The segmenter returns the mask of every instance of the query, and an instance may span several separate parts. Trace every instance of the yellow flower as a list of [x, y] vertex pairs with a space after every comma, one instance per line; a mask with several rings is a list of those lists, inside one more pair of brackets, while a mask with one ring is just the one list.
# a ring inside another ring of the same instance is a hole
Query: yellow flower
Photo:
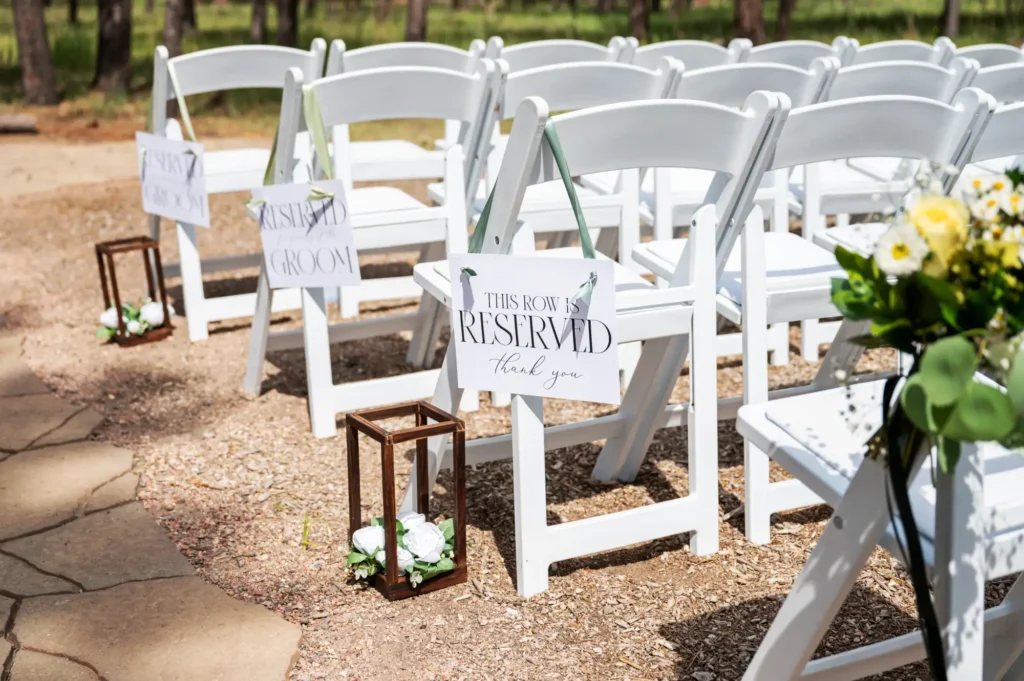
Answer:
[[967, 241], [969, 224], [969, 211], [963, 203], [955, 199], [938, 196], [924, 196], [914, 203], [909, 212], [908, 217], [910, 222], [927, 242], [933, 255], [925, 263], [923, 271], [930, 276], [941, 277], [945, 275], [955, 254], [963, 249]]

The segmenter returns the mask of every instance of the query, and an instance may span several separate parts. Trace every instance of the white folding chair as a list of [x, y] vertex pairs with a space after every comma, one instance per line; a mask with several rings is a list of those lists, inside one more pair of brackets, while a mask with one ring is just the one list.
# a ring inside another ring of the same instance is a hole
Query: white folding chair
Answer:
[[[694, 216], [693, 243], [679, 261], [669, 288], [659, 289], [623, 266], [615, 264], [618, 343], [645, 341], [637, 370], [615, 415], [544, 429], [542, 397], [515, 396], [512, 402], [512, 434], [470, 441], [466, 448], [468, 464], [513, 457], [518, 591], [524, 597], [547, 589], [548, 567], [552, 562], [691, 531], [691, 549], [703, 556], [718, 550], [716, 377], [713, 346], [715, 330], [714, 285], [716, 264], [712, 239], [720, 221], [727, 223], [735, 212], [748, 212], [750, 183], [757, 184], [766, 161], [761, 155], [789, 106], [782, 96], [761, 92], [752, 94], [743, 110], [690, 101], [647, 101], [604, 106], [562, 115], [554, 119], [570, 170], [580, 174], [647, 167], [701, 167], [721, 174], [707, 205]], [[626, 451], [647, 449], [657, 428], [689, 423], [690, 489], [686, 497], [598, 517], [547, 526], [544, 455], [545, 451], [606, 438], [601, 457], [616, 461]], [[495, 190], [484, 253], [529, 254], [534, 239], [528, 223], [516, 220], [528, 186], [558, 179], [549, 147], [540, 143], [549, 108], [540, 99], [528, 98], [520, 106]], [[449, 344], [432, 404], [442, 409], [458, 409], [463, 391], [458, 387], [455, 348]], [[448, 306], [451, 288], [447, 264], [417, 266], [413, 274], [426, 290]], [[687, 356], [691, 356], [691, 402], [665, 408]], [[444, 436], [428, 442], [428, 480], [432, 486], [440, 466], [451, 464]], [[580, 248], [540, 250], [536, 255], [551, 257], [581, 257]], [[414, 504], [418, 494], [413, 481], [406, 492], [405, 505]]]
[[[894, 534], [889, 514], [885, 458], [864, 458], [866, 439], [880, 426], [883, 394], [880, 381], [744, 407], [739, 412], [736, 429], [758, 448], [764, 450], [836, 510], [750, 663], [743, 681], [792, 681], [812, 678], [836, 681], [869, 677], [925, 658], [922, 632], [915, 632], [810, 661], [877, 544], [887, 549], [893, 557], [903, 561], [902, 539]], [[964, 443], [956, 472], [950, 476], [921, 462], [927, 458], [922, 450], [911, 463], [910, 502], [921, 536], [924, 557], [930, 573], [947, 665], [947, 677], [952, 681], [1011, 681], [1024, 677], [1024, 583], [1018, 578], [1000, 605], [985, 609], [985, 582], [1024, 571], [1024, 509], [1019, 492], [1024, 483], [1024, 458], [993, 443], [978, 445]]]
[[751, 47], [750, 40], [738, 38], [731, 40], [727, 48], [709, 41], [693, 40], [677, 40], [660, 42], [638, 47], [634, 52], [631, 63], [644, 68], [657, 69], [665, 57], [669, 57], [681, 61], [687, 71], [744, 62]]
[[1024, 61], [1024, 47], [1016, 47], [1005, 44], [983, 44], [956, 49], [955, 56], [974, 60], [978, 62], [982, 69], [1009, 64], [1016, 64]]
[[493, 35], [487, 42], [485, 57], [492, 59], [502, 58], [508, 64], [509, 74], [522, 70], [567, 63], [597, 61], [631, 61], [633, 52], [633, 44], [619, 36], [613, 37], [606, 46], [586, 41], [567, 39], [551, 39], [525, 42], [506, 47], [502, 38]]
[[[283, 88], [288, 69], [297, 68], [308, 78], [318, 78], [322, 73], [325, 48], [324, 39], [316, 38], [308, 51], [284, 47], [257, 45], [223, 47], [189, 53], [170, 59], [166, 47], [157, 46], [154, 56], [154, 73], [151, 109], [153, 134], [183, 140], [182, 129], [175, 120], [167, 118], [167, 102], [197, 94], [245, 88]], [[180, 262], [164, 264], [166, 277], [181, 276], [189, 341], [207, 340], [209, 322], [250, 316], [254, 310], [255, 294], [228, 295], [206, 298], [203, 284], [203, 273], [235, 270], [256, 266], [262, 257], [260, 253], [200, 259], [196, 226], [178, 222], [177, 229]], [[250, 190], [262, 184], [270, 153], [268, 148], [204, 151], [206, 192], [213, 194]], [[150, 237], [160, 240], [160, 216], [149, 215]], [[278, 303], [279, 309], [293, 309], [299, 305], [298, 297], [282, 296]], [[181, 112], [188, 137], [193, 135], [187, 109]], [[309, 150], [299, 145], [299, 154]]]
[[[512, 118], [520, 103], [528, 97], [541, 97], [556, 111], [574, 110], [607, 104], [661, 98], [667, 95], [679, 72], [672, 60], [665, 59], [660, 70], [654, 71], [631, 65], [613, 62], [572, 62], [523, 70], [509, 74], [499, 97], [497, 115], [500, 120]], [[640, 223], [639, 170], [628, 169], [621, 173], [615, 172], [609, 187], [600, 192], [581, 186], [577, 191], [589, 228], [599, 231], [595, 241], [600, 252], [634, 268], [630, 256], [633, 245], [639, 242]], [[527, 188], [520, 210], [521, 219], [529, 221], [534, 234], [553, 234], [570, 238], [575, 228], [570, 204], [561, 183], [553, 182]], [[431, 340], [424, 346], [411, 346], [407, 361], [414, 366], [429, 366], [433, 358], [433, 350], [447, 318], [438, 306], [431, 326], [420, 331], [420, 336]], [[623, 382], [628, 383], [639, 347], [622, 349]], [[446, 202], [445, 187], [431, 184], [428, 188], [431, 199], [440, 204]], [[479, 213], [486, 201], [486, 186], [481, 182], [473, 209]], [[499, 149], [489, 155], [490, 162], [503, 153], [507, 138], [501, 138]], [[495, 396], [497, 406], [506, 404], [506, 396]], [[425, 296], [421, 306], [430, 305]]]
[[[767, 63], [743, 63], [684, 72], [676, 83], [672, 97], [739, 107], [753, 91], [762, 90], [785, 93], [795, 107], [817, 102], [825, 94], [840, 65], [835, 57], [817, 58], [808, 70], [783, 64]], [[688, 227], [695, 212], [699, 209], [714, 178], [714, 172], [690, 168], [659, 168], [645, 174], [640, 191], [640, 200], [648, 209], [641, 212], [641, 219], [647, 224], [652, 216], [655, 240], [670, 240], [677, 228]], [[789, 231], [789, 212], [799, 212], [800, 206], [790, 195], [788, 170], [772, 175], [766, 175], [755, 195], [755, 201], [769, 217], [774, 231]], [[789, 335], [787, 325], [777, 325], [771, 332], [771, 361], [774, 366], [788, 363]], [[740, 334], [722, 334], [717, 338], [716, 347], [719, 357], [742, 354]], [[617, 178], [604, 174], [581, 178], [585, 185], [606, 193]]]
[[[315, 97], [324, 128], [373, 120], [418, 118], [462, 120], [469, 125], [466, 154], [459, 144], [445, 152], [443, 174], [447, 185], [460, 190], [450, 192], [450, 201], [443, 206], [429, 208], [395, 187], [372, 187], [353, 190], [350, 168], [340, 159], [345, 159], [344, 140], [334, 140], [336, 153], [333, 162], [320, 157], [320, 162], [334, 164], [334, 175], [344, 181], [358, 252], [432, 247], [427, 256], [441, 257], [444, 251], [459, 252], [466, 250], [467, 195], [474, 195], [482, 158], [475, 153], [482, 130], [489, 130], [493, 120], [494, 98], [504, 74], [489, 60], [482, 60], [474, 75], [427, 67], [395, 67], [365, 70], [316, 80], [304, 87], [299, 71], [290, 71], [282, 105], [278, 150], [287, 159], [291, 137], [309, 124], [299, 110], [305, 90]], [[309, 405], [313, 435], [326, 438], [336, 433], [336, 413], [427, 396], [436, 382], [437, 370], [335, 385], [332, 380], [330, 345], [341, 342], [417, 329], [420, 312], [384, 316], [329, 326], [324, 289], [302, 289], [303, 330], [270, 333], [269, 326], [273, 297], [264, 268], [260, 273], [257, 307], [251, 334], [245, 386], [250, 393], [259, 394], [266, 351], [303, 346], [305, 352]], [[362, 300], [382, 300], [417, 297], [421, 292], [410, 276], [363, 280], [357, 290]], [[279, 154], [274, 182], [291, 181]]]
[[854, 65], [893, 61], [919, 61], [944, 66], [948, 65], [956, 55], [956, 46], [948, 37], [939, 37], [931, 44], [913, 40], [897, 40], [883, 41], [862, 46], [856, 44], [851, 59], [847, 64]]
[[[1024, 61], [1014, 63], [1010, 63], [982, 68], [974, 79], [971, 85], [991, 94], [999, 103], [1008, 104], [1024, 101]], [[1009, 167], [1024, 166], [1024, 156], [1003, 155], [997, 158], [989, 158], [977, 164], [972, 164], [965, 169], [964, 175], [971, 177], [1005, 172]]]
[[[456, 71], [470, 74], [475, 73], [486, 48], [484, 41], [477, 39], [471, 42], [468, 51], [435, 43], [415, 42], [387, 43], [348, 51], [343, 40], [336, 39], [331, 42], [324, 76], [329, 76], [376, 68], [402, 66], [423, 66]], [[349, 143], [354, 181], [378, 181], [433, 178], [439, 177], [437, 170], [443, 156], [442, 152], [428, 150], [408, 140], [374, 140]], [[445, 137], [437, 142], [436, 149], [443, 150], [459, 142], [460, 121], [445, 121]], [[334, 138], [347, 134], [348, 126], [340, 126], [332, 132]]]
[[[802, 231], [805, 238], [811, 240], [825, 227], [822, 215], [836, 215], [836, 225], [841, 228], [849, 227], [851, 214], [872, 214], [889, 210], [908, 190], [921, 158], [843, 158], [818, 166], [816, 197], [810, 197], [804, 182], [804, 169], [797, 169], [791, 176], [791, 190], [805, 207], [802, 219]], [[972, 84], [978, 72], [977, 62], [958, 58], [952, 61], [948, 68], [920, 61], [881, 62], [841, 68], [829, 88], [828, 100], [837, 101], [850, 98], [880, 95], [900, 95], [922, 97], [948, 103], [963, 88]], [[838, 328], [838, 322], [822, 323], [817, 320], [807, 320], [801, 324], [801, 355], [805, 361], [817, 361], [821, 344], [831, 342]]]
[[807, 70], [814, 60], [819, 58], [836, 57], [843, 66], [847, 65], [852, 57], [857, 45], [856, 41], [844, 36], [839, 36], [833, 40], [831, 45], [812, 40], [791, 40], [769, 43], [753, 47], [749, 50], [744, 61], [752, 63], [771, 63], [788, 65]]

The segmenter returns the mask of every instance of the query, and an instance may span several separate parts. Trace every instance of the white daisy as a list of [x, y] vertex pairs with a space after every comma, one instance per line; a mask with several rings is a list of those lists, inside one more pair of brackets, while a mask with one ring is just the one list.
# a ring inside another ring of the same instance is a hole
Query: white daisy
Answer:
[[880, 238], [874, 252], [874, 258], [881, 271], [890, 276], [899, 276], [911, 274], [920, 270], [922, 264], [929, 251], [928, 245], [913, 226], [908, 223], [900, 223], [887, 230]]

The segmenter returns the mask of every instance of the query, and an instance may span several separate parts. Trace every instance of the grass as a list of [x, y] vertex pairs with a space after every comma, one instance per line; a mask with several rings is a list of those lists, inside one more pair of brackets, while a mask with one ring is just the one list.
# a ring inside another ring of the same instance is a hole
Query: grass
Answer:
[[[67, 23], [67, 7], [59, 0], [46, 13], [58, 88], [65, 102], [60, 118], [144, 119], [151, 80], [153, 50], [161, 41], [164, 6], [159, 2], [153, 12], [146, 13], [143, 0], [136, 0], [133, 31], [133, 83], [130, 97], [108, 98], [89, 93], [96, 51], [96, 6], [91, 3], [80, 8], [78, 25]], [[488, 5], [455, 11], [437, 1], [430, 10], [428, 32], [430, 40], [465, 47], [474, 38], [501, 35], [507, 44], [547, 38], [573, 38], [602, 42], [628, 31], [626, 1], [618, 0], [618, 10], [602, 16], [588, 7], [575, 12], [539, 3], [524, 11], [521, 0], [508, 0], [509, 6], [498, 10], [495, 0], [486, 0]], [[888, 39], [915, 38], [931, 41], [938, 34], [942, 0], [798, 0], [790, 37], [828, 41], [842, 33], [865, 43]], [[373, 18], [372, 0], [360, 0], [363, 6], [346, 10], [342, 0], [318, 0], [314, 17], [307, 17], [300, 7], [300, 44], [307, 45], [315, 36], [344, 39], [350, 49], [371, 44], [401, 40], [404, 32], [404, 6], [395, 6], [389, 20], [380, 23]], [[189, 98], [190, 111], [197, 117], [232, 124], [236, 130], [270, 133], [278, 112], [279, 94], [272, 90], [241, 90], [217, 95]], [[732, 0], [711, 0], [709, 5], [685, 12], [677, 21], [665, 10], [652, 16], [652, 40], [683, 38], [727, 41], [732, 34]], [[185, 37], [185, 51], [248, 42], [251, 5], [246, 2], [217, 5], [197, 0], [199, 30]], [[1020, 0], [963, 0], [962, 34], [957, 43], [965, 45], [989, 42], [1020, 42], [1024, 29], [1021, 13], [1006, 13], [1003, 2]], [[0, 6], [0, 109], [20, 109], [21, 85], [10, 2]], [[771, 37], [778, 0], [764, 0], [767, 30]], [[271, 40], [276, 20], [275, 2], [269, 2], [268, 30]], [[354, 130], [356, 138], [376, 137], [373, 127], [361, 134]], [[414, 125], [417, 136], [432, 134]], [[672, 0], [661, 0], [666, 9]], [[333, 3], [329, 13], [324, 2]]]

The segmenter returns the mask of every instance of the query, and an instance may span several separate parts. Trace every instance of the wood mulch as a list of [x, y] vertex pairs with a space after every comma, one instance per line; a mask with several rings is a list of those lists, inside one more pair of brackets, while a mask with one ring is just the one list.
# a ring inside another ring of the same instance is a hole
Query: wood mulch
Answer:
[[[96, 406], [107, 418], [96, 436], [136, 450], [144, 502], [203, 577], [241, 599], [262, 604], [303, 627], [304, 638], [293, 680], [348, 679], [739, 679], [825, 523], [829, 512], [819, 507], [777, 516], [770, 545], [752, 546], [742, 535], [742, 443], [731, 424], [720, 424], [721, 552], [709, 558], [693, 558], [683, 536], [553, 565], [549, 591], [530, 599], [519, 599], [514, 588], [515, 558], [511, 467], [508, 461], [481, 465], [468, 472], [471, 583], [394, 604], [348, 579], [344, 566], [348, 509], [343, 437], [316, 441], [309, 433], [302, 351], [271, 353], [262, 396], [249, 399], [241, 389], [248, 335], [248, 320], [216, 324], [208, 341], [190, 345], [181, 318], [172, 339], [130, 350], [103, 344], [93, 337], [102, 307], [92, 243], [145, 232], [137, 183], [122, 180], [0, 200], [0, 327], [25, 333], [27, 362], [64, 400]], [[599, 447], [584, 445], [548, 453], [548, 521], [559, 523], [684, 495], [688, 484], [686, 432], [662, 430], [634, 484], [605, 484], [589, 477]], [[877, 550], [817, 653], [832, 653], [909, 632], [915, 627], [912, 593], [901, 566]], [[335, 382], [402, 373], [407, 335], [336, 345], [332, 355]], [[207, 256], [259, 247], [255, 227], [244, 218], [241, 194], [212, 199], [213, 230], [201, 232], [201, 249]], [[508, 432], [509, 409], [491, 407], [485, 400], [479, 413], [464, 414], [470, 438]], [[380, 459], [364, 448], [364, 517], [380, 513]], [[550, 401], [544, 416], [549, 423], [562, 423], [610, 411], [599, 405]], [[793, 354], [789, 366], [770, 369], [773, 388], [809, 381], [817, 368]], [[739, 395], [742, 387], [739, 357], [719, 362], [720, 395]], [[254, 271], [210, 281], [207, 293], [254, 290]], [[123, 262], [122, 287], [142, 292], [141, 267], [133, 260]], [[451, 511], [450, 474], [444, 473], [434, 491], [440, 513]], [[918, 664], [874, 678], [907, 680], [927, 678], [925, 667]], [[364, 273], [408, 271], [408, 262], [391, 260], [365, 266]], [[894, 357], [877, 351], [865, 359], [862, 369], [890, 366]], [[177, 260], [173, 231], [165, 224], [164, 260]], [[410, 451], [397, 453], [401, 485], [410, 470]], [[298, 325], [298, 313], [277, 314], [274, 328]], [[990, 605], [1008, 589], [1006, 580], [989, 586]], [[415, 303], [364, 308], [362, 314], [378, 314]], [[687, 378], [683, 373], [673, 398], [685, 399]], [[180, 306], [180, 281], [170, 280], [169, 290]], [[310, 527], [307, 545], [302, 542], [304, 524]]]

